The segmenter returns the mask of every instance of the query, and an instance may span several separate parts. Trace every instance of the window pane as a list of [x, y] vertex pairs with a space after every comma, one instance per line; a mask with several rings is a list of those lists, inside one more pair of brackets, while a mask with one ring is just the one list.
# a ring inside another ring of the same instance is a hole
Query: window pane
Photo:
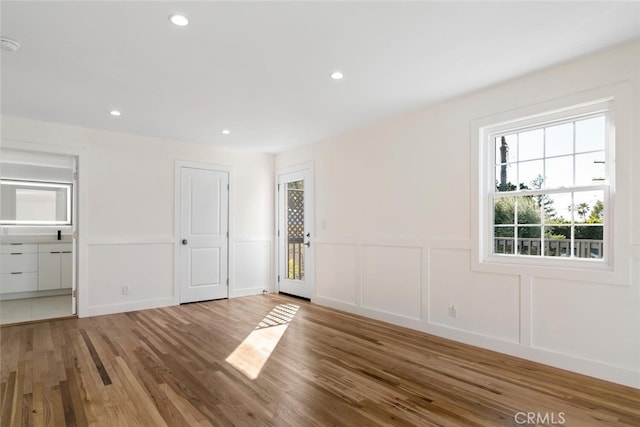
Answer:
[[517, 198], [517, 224], [541, 224], [540, 211], [540, 207], [536, 200], [534, 196], [522, 196]]
[[494, 224], [515, 224], [515, 197], [502, 197], [494, 199]]
[[540, 237], [541, 233], [541, 229], [538, 225], [534, 227], [518, 227], [518, 243], [517, 248], [518, 254], [525, 255], [541, 255], [541, 241]]
[[564, 240], [571, 241], [571, 225], [549, 225], [545, 227], [545, 239], [550, 240]]
[[600, 184], [604, 181], [605, 175], [605, 152], [596, 152], [594, 153], [582, 154], [576, 155], [576, 186]]
[[575, 233], [574, 238], [577, 240], [603, 240], [603, 225], [577, 225], [575, 228]]
[[518, 176], [519, 188], [530, 189], [541, 188], [543, 173], [543, 160], [537, 160], [535, 161], [531, 161], [518, 163]]
[[575, 226], [575, 238], [574, 242], [575, 246], [574, 255], [580, 258], [603, 258], [603, 227], [600, 225], [593, 225], [589, 226]]
[[604, 196], [603, 191], [591, 191], [589, 192], [576, 192], [574, 195], [574, 203], [573, 207], [574, 215], [574, 221], [577, 223], [602, 223], [604, 208], [603, 204]]
[[552, 200], [550, 195], [546, 194], [542, 194], [544, 195], [539, 195], [533, 196], [538, 206], [542, 207], [542, 213], [543, 223], [555, 222], [556, 213], [553, 200]]
[[494, 229], [494, 236], [497, 237], [504, 238], [508, 237], [513, 238], [515, 235], [515, 228], [512, 226], [504, 226], [496, 225]]
[[549, 127], [545, 129], [545, 157], [549, 157], [569, 154], [573, 154], [573, 123], [568, 123], [560, 125]]
[[576, 126], [576, 152], [592, 151], [605, 149], [605, 120], [604, 116], [602, 116], [575, 122]]
[[569, 187], [573, 185], [573, 156], [565, 156], [563, 157], [558, 157], [545, 160], [545, 172], [546, 176], [544, 184], [544, 188], [552, 188]]
[[545, 224], [557, 224], [568, 223], [571, 221], [572, 203], [571, 193], [559, 193], [542, 196], [542, 204], [543, 204]]
[[519, 139], [518, 145], [519, 155], [518, 159], [521, 160], [539, 159], [543, 157], [544, 139], [544, 133], [542, 129], [538, 129], [530, 131], [518, 133]]
[[559, 256], [566, 257], [570, 256], [571, 250], [570, 251], [571, 243], [571, 226], [546, 226], [545, 229], [544, 256]]
[[542, 243], [540, 239], [535, 239], [537, 240], [532, 240], [530, 246], [529, 251], [529, 255], [538, 256], [542, 256]]
[[[517, 153], [517, 134], [512, 134], [495, 138], [495, 163], [497, 164], [509, 162], [514, 162], [518, 160]], [[502, 152], [502, 138], [506, 139], [505, 140], [505, 153]], [[506, 160], [503, 159], [506, 157]]]
[[541, 226], [535, 225], [537, 226], [519, 226], [518, 229], [518, 236], [519, 238], [528, 239], [535, 239], [535, 238], [539, 239], [541, 236]]
[[505, 191], [512, 191], [517, 189], [515, 183], [517, 182], [516, 173], [516, 164], [505, 164], [496, 166], [496, 191], [500, 192]]
[[287, 263], [286, 267], [287, 271], [287, 278], [293, 280], [304, 280], [304, 228], [304, 180], [290, 182], [286, 184], [287, 198], [287, 207], [288, 211], [287, 220]]
[[514, 227], [494, 227], [494, 253], [499, 254], [514, 254]]

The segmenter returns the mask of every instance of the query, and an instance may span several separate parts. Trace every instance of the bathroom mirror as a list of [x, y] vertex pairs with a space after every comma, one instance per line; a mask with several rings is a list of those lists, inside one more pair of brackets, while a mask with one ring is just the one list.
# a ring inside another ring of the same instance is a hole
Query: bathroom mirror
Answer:
[[0, 220], [0, 225], [18, 225], [39, 226], [62, 225], [71, 225], [71, 206], [72, 184], [12, 180], [0, 180], [1, 209]]

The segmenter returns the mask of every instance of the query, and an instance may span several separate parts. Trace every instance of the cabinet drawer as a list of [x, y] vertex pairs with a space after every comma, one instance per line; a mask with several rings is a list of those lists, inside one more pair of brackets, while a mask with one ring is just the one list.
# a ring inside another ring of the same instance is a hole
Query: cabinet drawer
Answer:
[[1, 254], [20, 253], [38, 253], [38, 244], [25, 244], [17, 243], [15, 244], [1, 244]]
[[20, 292], [35, 291], [37, 290], [37, 273], [31, 272], [32, 273], [10, 274], [1, 274], [0, 277], [1, 282], [0, 285], [0, 293]]
[[37, 272], [38, 264], [38, 254], [3, 254], [1, 260], [1, 273], [8, 273], [21, 272], [25, 273], [32, 272]]
[[46, 243], [48, 244], [39, 244], [38, 253], [50, 253], [54, 252], [55, 253], [69, 252], [73, 249], [71, 243], [50, 243], [52, 244]]

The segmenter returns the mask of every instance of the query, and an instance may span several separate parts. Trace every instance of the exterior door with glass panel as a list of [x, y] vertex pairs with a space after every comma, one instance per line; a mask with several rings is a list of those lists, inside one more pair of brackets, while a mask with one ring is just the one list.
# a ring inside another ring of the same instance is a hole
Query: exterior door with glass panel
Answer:
[[180, 302], [184, 303], [224, 298], [228, 298], [228, 197], [229, 172], [188, 167], [180, 167], [180, 266]]
[[279, 248], [278, 265], [278, 287], [280, 292], [311, 299], [313, 293], [313, 276], [312, 272], [313, 252], [312, 240], [313, 236], [313, 214], [312, 203], [313, 199], [312, 170], [310, 168], [278, 174], [278, 244]]

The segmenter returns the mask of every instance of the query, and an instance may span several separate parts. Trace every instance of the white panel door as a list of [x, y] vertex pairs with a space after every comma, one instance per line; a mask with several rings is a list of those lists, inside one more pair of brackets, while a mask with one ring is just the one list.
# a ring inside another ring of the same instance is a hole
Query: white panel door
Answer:
[[229, 177], [228, 172], [188, 167], [180, 167], [180, 264], [180, 302], [184, 303], [224, 298], [228, 298], [228, 205], [229, 195], [228, 191]]
[[313, 292], [313, 248], [311, 242], [313, 234], [313, 198], [312, 169], [308, 168], [295, 171], [278, 174], [278, 288], [280, 292], [311, 299]]

